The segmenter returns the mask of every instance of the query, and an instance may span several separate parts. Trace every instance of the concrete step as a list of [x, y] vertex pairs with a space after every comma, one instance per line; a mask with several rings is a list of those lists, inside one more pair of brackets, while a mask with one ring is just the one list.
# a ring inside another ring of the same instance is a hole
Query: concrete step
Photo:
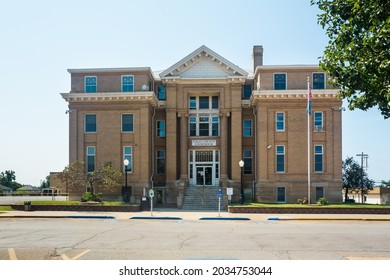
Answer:
[[[218, 192], [219, 188], [214, 186], [212, 187], [199, 187], [191, 186], [186, 188], [184, 196], [183, 205], [183, 210], [218, 210]], [[224, 200], [225, 199], [221, 198], [221, 210], [225, 210], [224, 204]]]

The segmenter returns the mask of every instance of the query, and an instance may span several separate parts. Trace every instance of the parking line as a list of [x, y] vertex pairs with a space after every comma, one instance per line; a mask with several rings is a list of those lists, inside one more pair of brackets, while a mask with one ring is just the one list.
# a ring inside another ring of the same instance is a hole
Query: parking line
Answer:
[[15, 250], [13, 248], [9, 248], [8, 251], [10, 259], [11, 260], [17, 260], [17, 258]]
[[62, 259], [65, 260], [76, 260], [78, 259], [89, 252], [90, 251], [92, 250], [88, 249], [84, 251], [72, 258], [70, 258], [65, 254], [61, 254]]

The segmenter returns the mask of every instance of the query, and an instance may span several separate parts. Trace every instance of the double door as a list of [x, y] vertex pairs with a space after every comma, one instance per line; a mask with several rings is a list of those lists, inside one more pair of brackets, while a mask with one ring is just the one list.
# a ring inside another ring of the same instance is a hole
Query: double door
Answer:
[[213, 185], [213, 170], [212, 166], [196, 166], [196, 185], [201, 186], [209, 186]]

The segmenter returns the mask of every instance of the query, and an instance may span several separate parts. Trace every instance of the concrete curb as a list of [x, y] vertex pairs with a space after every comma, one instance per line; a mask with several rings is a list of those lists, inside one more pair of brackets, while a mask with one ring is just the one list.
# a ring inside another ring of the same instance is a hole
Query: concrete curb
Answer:
[[135, 216], [137, 217], [132, 217], [128, 219], [132, 219], [143, 220], [141, 219], [148, 220], [182, 220], [182, 218], [178, 217], [161, 217], [145, 216]]
[[249, 221], [250, 219], [251, 218], [239, 217], [201, 217], [203, 218], [199, 218], [199, 220], [228, 220]]
[[29, 216], [18, 215], [16, 216], [0, 216], [0, 218], [57, 218], [61, 218], [80, 219], [117, 219], [113, 216], [72, 216], [74, 215], [68, 216], [41, 216], [43, 215]]

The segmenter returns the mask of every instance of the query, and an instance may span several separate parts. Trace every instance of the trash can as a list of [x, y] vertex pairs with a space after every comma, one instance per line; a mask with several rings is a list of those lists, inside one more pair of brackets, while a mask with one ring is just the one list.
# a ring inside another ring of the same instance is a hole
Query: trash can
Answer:
[[139, 210], [144, 211], [150, 210], [149, 209], [149, 202], [147, 197], [142, 197], [141, 199], [141, 203], [140, 207], [141, 209]]
[[24, 211], [31, 211], [31, 201], [24, 201]]

